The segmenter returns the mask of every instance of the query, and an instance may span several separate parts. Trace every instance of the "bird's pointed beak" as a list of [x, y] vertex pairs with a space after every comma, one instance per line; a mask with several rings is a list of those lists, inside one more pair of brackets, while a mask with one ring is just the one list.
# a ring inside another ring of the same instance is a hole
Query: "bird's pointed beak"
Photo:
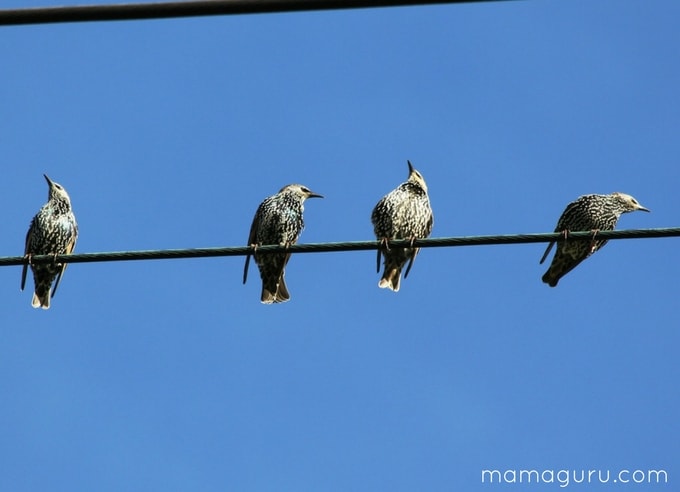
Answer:
[[650, 210], [645, 207], [644, 207], [640, 205], [637, 209], [638, 210], [646, 212], [651, 212]]
[[52, 186], [53, 182], [46, 174], [43, 174], [43, 175], [47, 182], [50, 187]]
[[409, 175], [413, 173], [414, 169], [414, 168], [410, 160], [407, 160], [407, 162], [409, 169]]
[[313, 192], [311, 192], [308, 196], [308, 198], [324, 198], [324, 196]]

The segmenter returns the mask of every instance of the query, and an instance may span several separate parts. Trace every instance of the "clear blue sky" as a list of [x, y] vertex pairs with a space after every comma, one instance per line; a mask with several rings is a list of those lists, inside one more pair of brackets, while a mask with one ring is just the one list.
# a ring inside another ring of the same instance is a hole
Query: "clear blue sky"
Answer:
[[[20, 267], [0, 267], [0, 491], [141, 491], [488, 491], [508, 488], [481, 482], [481, 469], [666, 469], [670, 484], [619, 488], [627, 490], [676, 490], [680, 481], [678, 239], [613, 241], [551, 289], [541, 282], [543, 244], [429, 249], [422, 251], [398, 295], [378, 288], [374, 252], [296, 255], [286, 273], [292, 300], [284, 305], [261, 306], [257, 272], [242, 286], [243, 257], [70, 265], [48, 312], [30, 308], [31, 291], [19, 292]], [[0, 28], [0, 152], [3, 165], [1, 256], [22, 255], [28, 222], [47, 198], [43, 172], [68, 189], [81, 230], [76, 252], [245, 245], [256, 206], [287, 183], [300, 182], [327, 198], [307, 202], [303, 243], [373, 239], [369, 213], [379, 198], [406, 178], [409, 158], [426, 178], [435, 215], [433, 236], [549, 232], [567, 203], [585, 193], [627, 192], [653, 211], [622, 216], [619, 228], [679, 227], [680, 86], [678, 1], [530, 1], [292, 14]], [[614, 490], [614, 485], [569, 486], [582, 490]], [[561, 490], [557, 483], [512, 490]], [[30, 5], [16, 0], [3, 7]]]

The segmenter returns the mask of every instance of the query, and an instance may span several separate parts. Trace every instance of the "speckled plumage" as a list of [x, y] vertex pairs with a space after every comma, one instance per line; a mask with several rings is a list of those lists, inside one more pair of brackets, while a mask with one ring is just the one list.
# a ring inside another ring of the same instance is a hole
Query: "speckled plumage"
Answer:
[[[78, 234], [78, 229], [75, 217], [72, 211], [69, 195], [61, 185], [52, 181], [44, 174], [49, 187], [48, 201], [32, 219], [26, 238], [25, 253], [29, 263], [24, 265], [22, 272], [21, 289], [24, 289], [28, 264], [33, 272], [35, 288], [32, 303], [33, 307], [46, 309], [50, 308], [50, 300], [54, 295], [67, 265], [66, 263], [50, 263], [34, 264], [30, 263], [32, 255], [58, 255], [71, 254], [74, 250]], [[56, 277], [53, 291], [51, 286]]]
[[[554, 231], [563, 233], [567, 236], [567, 240], [558, 243], [556, 252], [549, 268], [543, 276], [542, 281], [553, 287], [557, 285], [560, 279], [584, 260], [604, 246], [608, 241], [596, 239], [596, 231], [613, 230], [621, 214], [639, 210], [649, 212], [647, 208], [640, 205], [634, 197], [623, 193], [616, 192], [608, 195], [591, 194], [582, 196], [568, 205], [562, 214]], [[578, 240], [568, 241], [568, 233], [575, 231], [594, 231], [593, 241]], [[542, 265], [553, 246], [555, 242], [550, 242], [540, 262]]]
[[371, 219], [376, 237], [386, 246], [378, 250], [377, 259], [379, 272], [381, 252], [384, 257], [384, 272], [379, 284], [379, 288], [388, 288], [395, 292], [399, 291], [400, 286], [401, 272], [406, 262], [410, 262], [403, 278], [407, 277], [420, 248], [387, 248], [387, 240], [408, 239], [412, 240], [430, 237], [433, 225], [433, 215], [429, 200], [427, 186], [421, 174], [413, 168], [412, 164], [408, 160], [409, 175], [407, 180], [382, 198], [373, 209]]
[[[275, 195], [268, 197], [259, 205], [252, 223], [248, 240], [248, 244], [255, 248], [253, 255], [259, 269], [262, 282], [261, 302], [267, 304], [289, 301], [290, 297], [284, 278], [286, 265], [290, 257], [290, 253], [257, 254], [257, 247], [261, 245], [284, 245], [289, 246], [296, 243], [304, 227], [303, 213], [304, 209], [303, 204], [307, 198], [322, 197], [301, 184], [292, 184], [284, 187]], [[244, 270], [243, 283], [246, 282], [250, 256], [247, 254]]]

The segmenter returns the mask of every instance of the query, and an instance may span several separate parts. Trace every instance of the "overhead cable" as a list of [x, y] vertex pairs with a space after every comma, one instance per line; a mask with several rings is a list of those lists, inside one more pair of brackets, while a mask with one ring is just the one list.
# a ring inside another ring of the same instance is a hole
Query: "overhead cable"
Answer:
[[[649, 238], [680, 237], [680, 227], [674, 228], [641, 229], [633, 230], [591, 231], [569, 232], [566, 239], [563, 233], [542, 233], [449, 237], [418, 239], [413, 242], [413, 246], [422, 248], [494, 245], [553, 242], [551, 241], [593, 240], [594, 233], [599, 240], [636, 239]], [[254, 252], [251, 246], [239, 246], [237, 247], [219, 247], [108, 252], [80, 253], [65, 255], [37, 255], [30, 258], [33, 264], [53, 262], [62, 263], [81, 263], [119, 261], [199, 258], [231, 256], [245, 256]], [[379, 241], [365, 241], [295, 244], [287, 247], [282, 245], [264, 245], [256, 247], [259, 254], [282, 252], [299, 253], [313, 253], [375, 250], [383, 247]], [[23, 255], [12, 257], [0, 257], [0, 266], [24, 265], [27, 260]], [[410, 246], [411, 240], [393, 240], [388, 243], [388, 248], [396, 248]]]
[[273, 13], [387, 7], [410, 6], [419, 6], [431, 4], [453, 4], [507, 1], [511, 0], [427, 0], [423, 1], [405, 0], [197, 0], [188, 1], [70, 6], [40, 7], [11, 9], [0, 9], [0, 25], [15, 25], [82, 22], [162, 19], [184, 17]]

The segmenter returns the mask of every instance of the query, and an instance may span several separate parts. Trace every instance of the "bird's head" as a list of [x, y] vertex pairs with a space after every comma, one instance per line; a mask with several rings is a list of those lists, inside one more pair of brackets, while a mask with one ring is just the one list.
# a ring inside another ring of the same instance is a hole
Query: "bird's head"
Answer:
[[44, 178], [45, 178], [47, 182], [49, 187], [49, 191], [48, 200], [62, 202], [64, 202], [70, 205], [70, 198], [67, 192], [63, 187], [63, 186], [51, 180], [48, 176], [44, 174]]
[[428, 188], [423, 177], [420, 172], [415, 169], [409, 160], [407, 163], [409, 168], [409, 172], [408, 181], [417, 185], [423, 189], [427, 193]]
[[614, 197], [624, 213], [631, 212], [638, 210], [648, 212], [650, 212], [650, 210], [640, 204], [633, 196], [620, 192], [616, 192], [611, 195]]
[[279, 192], [280, 193], [288, 192], [300, 197], [303, 201], [308, 198], [323, 198], [323, 196], [319, 194], [313, 192], [305, 186], [300, 184], [291, 184], [282, 188]]

